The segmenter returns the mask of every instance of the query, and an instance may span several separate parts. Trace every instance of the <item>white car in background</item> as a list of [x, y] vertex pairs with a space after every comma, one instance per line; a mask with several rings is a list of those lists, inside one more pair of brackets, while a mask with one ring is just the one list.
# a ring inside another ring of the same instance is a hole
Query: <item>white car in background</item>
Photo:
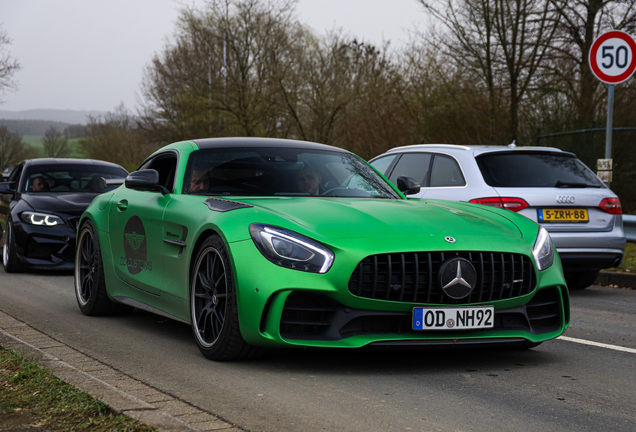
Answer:
[[523, 215], [544, 226], [550, 234], [562, 260], [566, 280], [570, 289], [583, 289], [594, 283], [601, 269], [615, 267], [621, 263], [626, 243], [620, 200], [594, 173], [573, 154], [555, 148], [514, 146], [475, 146], [426, 144], [396, 147], [371, 160], [371, 164], [396, 185], [399, 176], [409, 177], [420, 183], [421, 191], [408, 197], [463, 201], [505, 208]]

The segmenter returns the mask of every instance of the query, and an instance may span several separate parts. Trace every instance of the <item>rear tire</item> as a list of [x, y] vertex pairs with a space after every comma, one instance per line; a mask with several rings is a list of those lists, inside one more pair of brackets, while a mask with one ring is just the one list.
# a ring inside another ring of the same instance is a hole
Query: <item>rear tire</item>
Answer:
[[246, 359], [258, 356], [263, 352], [263, 348], [253, 346], [248, 344], [242, 337], [239, 326], [237, 302], [236, 298], [235, 281], [227, 250], [220, 236], [214, 235], [204, 241], [195, 260], [191, 276], [191, 313], [192, 329], [198, 348], [206, 358], [217, 361]]
[[17, 256], [15, 242], [15, 237], [13, 233], [12, 222], [10, 219], [7, 219], [6, 230], [6, 237], [4, 242], [3, 251], [3, 267], [7, 273], [14, 273], [21, 272], [24, 267]]
[[102, 257], [98, 235], [93, 223], [89, 220], [80, 227], [75, 258], [74, 283], [77, 302], [82, 313], [89, 316], [102, 316], [122, 312], [132, 308], [111, 301], [107, 294]]
[[599, 275], [600, 270], [593, 270], [595, 271], [590, 271], [570, 273], [565, 274], [566, 282], [569, 290], [581, 290], [586, 288], [594, 284], [597, 279]]

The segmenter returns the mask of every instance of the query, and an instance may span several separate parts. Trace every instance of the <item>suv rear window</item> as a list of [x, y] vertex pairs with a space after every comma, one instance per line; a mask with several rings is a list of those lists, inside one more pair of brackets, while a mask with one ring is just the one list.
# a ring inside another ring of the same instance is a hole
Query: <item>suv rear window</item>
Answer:
[[491, 153], [480, 155], [476, 159], [485, 181], [489, 185], [495, 187], [591, 187], [598, 188], [603, 187], [603, 183], [595, 176], [591, 170], [572, 154], [533, 152], [502, 152], [500, 153]]

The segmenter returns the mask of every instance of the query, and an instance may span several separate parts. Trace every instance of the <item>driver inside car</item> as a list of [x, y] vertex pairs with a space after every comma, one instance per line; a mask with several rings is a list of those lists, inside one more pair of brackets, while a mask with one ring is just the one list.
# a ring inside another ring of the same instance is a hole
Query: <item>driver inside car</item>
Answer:
[[295, 180], [298, 192], [302, 193], [306, 193], [312, 196], [319, 195], [320, 191], [320, 186], [322, 181], [322, 177], [309, 165], [305, 164], [303, 168], [298, 173]]
[[192, 174], [190, 187], [188, 193], [192, 194], [194, 193], [207, 191], [209, 183], [209, 173], [204, 168], [200, 167], [194, 167]]
[[48, 184], [42, 176], [38, 176], [33, 179], [33, 184], [32, 188], [33, 192], [48, 192], [49, 190], [49, 186]]

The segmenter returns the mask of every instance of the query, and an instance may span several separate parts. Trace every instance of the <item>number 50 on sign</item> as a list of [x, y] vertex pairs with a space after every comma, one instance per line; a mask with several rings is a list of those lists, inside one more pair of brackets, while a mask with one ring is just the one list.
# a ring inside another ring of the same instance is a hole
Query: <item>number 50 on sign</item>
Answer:
[[611, 84], [617, 84], [626, 80], [633, 74], [636, 68], [635, 54], [636, 52], [636, 43], [630, 35], [624, 32], [615, 30], [605, 33], [596, 39], [590, 50], [589, 59], [590, 67], [597, 78], [606, 83]]

